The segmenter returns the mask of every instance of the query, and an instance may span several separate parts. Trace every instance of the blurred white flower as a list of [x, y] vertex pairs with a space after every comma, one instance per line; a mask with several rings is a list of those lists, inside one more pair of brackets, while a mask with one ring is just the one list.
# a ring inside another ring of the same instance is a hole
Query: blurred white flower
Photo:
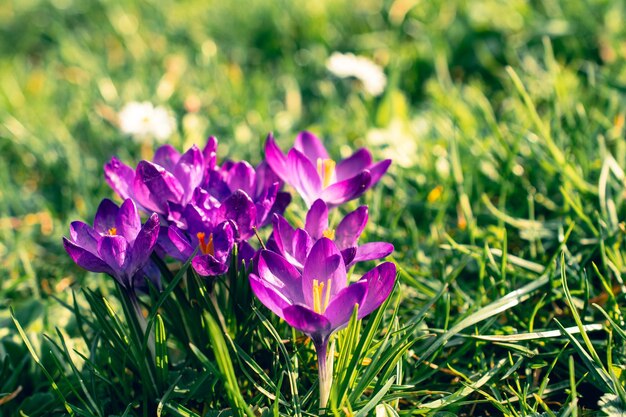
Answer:
[[392, 159], [394, 164], [404, 167], [409, 167], [415, 164], [417, 157], [417, 144], [414, 136], [405, 122], [395, 118], [385, 129], [371, 129], [367, 134], [366, 138], [370, 145], [381, 148], [381, 153], [383, 157]]
[[161, 142], [169, 138], [173, 133], [176, 127], [176, 120], [168, 110], [161, 106], [154, 107], [150, 102], [130, 102], [125, 105], [119, 113], [118, 117], [121, 131], [126, 134], [131, 135], [137, 139], [142, 140], [153, 138]]
[[335, 51], [328, 59], [326, 63], [327, 69], [335, 75], [342, 78], [351, 77], [357, 78], [363, 85], [364, 90], [370, 94], [376, 96], [381, 94], [385, 88], [387, 80], [382, 68], [366, 57], [361, 56], [357, 56], [351, 53], [343, 54]]

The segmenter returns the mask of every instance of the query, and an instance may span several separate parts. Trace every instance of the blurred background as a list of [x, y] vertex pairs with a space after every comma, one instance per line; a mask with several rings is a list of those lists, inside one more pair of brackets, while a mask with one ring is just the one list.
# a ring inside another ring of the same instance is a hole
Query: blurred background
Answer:
[[[576, 165], [572, 176], [597, 181], [603, 150], [609, 149], [623, 168], [625, 155], [623, 136], [626, 82], [626, 5], [621, 1], [597, 0], [443, 0], [318, 0], [310, 2], [249, 0], [245, 2], [149, 0], [141, 1], [7, 0], [0, 2], [0, 319], [1, 355], [19, 348], [9, 321], [8, 307], [12, 305], [24, 327], [35, 333], [67, 324], [70, 314], [50, 297], [62, 297], [78, 281], [90, 284], [102, 278], [79, 270], [65, 254], [60, 240], [74, 218], [90, 222], [101, 199], [113, 194], [103, 180], [103, 166], [114, 154], [131, 166], [161, 143], [153, 136], [136, 137], [121, 129], [120, 111], [130, 102], [146, 102], [164, 108], [173, 124], [167, 142], [182, 150], [194, 143], [202, 146], [208, 135], [218, 136], [220, 156], [260, 162], [265, 136], [272, 131], [285, 150], [300, 129], [318, 133], [335, 155], [347, 156], [353, 147], [370, 146], [377, 158], [392, 157], [395, 163], [379, 194], [393, 194], [384, 222], [372, 221], [372, 236], [393, 234], [399, 259], [409, 268], [428, 268], [445, 232], [469, 243], [479, 239], [494, 242], [503, 237], [501, 217], [480, 226], [480, 216], [492, 216], [497, 208], [481, 203], [481, 195], [498, 196], [498, 209], [523, 218], [534, 216], [548, 221], [531, 236], [513, 227], [509, 249], [540, 258], [543, 246], [527, 247], [541, 237], [546, 248], [554, 247], [549, 220], [568, 212], [554, 194], [560, 185], [555, 152], [530, 132], [537, 127], [507, 68], [511, 66], [553, 132], [562, 157]], [[376, 229], [376, 223], [393, 230]]]

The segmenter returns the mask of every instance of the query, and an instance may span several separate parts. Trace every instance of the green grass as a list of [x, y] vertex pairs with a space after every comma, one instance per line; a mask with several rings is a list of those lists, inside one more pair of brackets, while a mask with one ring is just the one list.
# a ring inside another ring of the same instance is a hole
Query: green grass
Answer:
[[[357, 203], [370, 204], [370, 222], [362, 239], [392, 241], [399, 282], [387, 306], [360, 323], [355, 321], [337, 337], [331, 412], [372, 416], [377, 405], [389, 415], [602, 416], [598, 400], [610, 392], [624, 405], [625, 331], [624, 316], [626, 147], [624, 121], [626, 114], [626, 7], [621, 1], [398, 1], [234, 2], [194, 1], [184, 2], [30, 1], [0, 3], [0, 324], [0, 414], [5, 415], [139, 415], [155, 412], [146, 405], [157, 396], [161, 415], [212, 416], [234, 406], [236, 415], [315, 415], [317, 372], [312, 347], [260, 305], [220, 298], [215, 302], [226, 307], [229, 333], [223, 334], [214, 319], [210, 297], [190, 278], [187, 288], [207, 305], [182, 307], [186, 296], [175, 284], [164, 294], [144, 299], [157, 335], [158, 369], [141, 362], [141, 345], [126, 322], [111, 279], [79, 270], [64, 252], [61, 241], [73, 219], [91, 220], [101, 199], [113, 196], [103, 179], [102, 165], [114, 154], [132, 166], [146, 150], [118, 130], [114, 115], [129, 100], [167, 104], [175, 113], [179, 128], [170, 142], [181, 149], [215, 134], [220, 140], [220, 158], [261, 160], [263, 139], [271, 130], [285, 149], [302, 128], [318, 133], [337, 157], [359, 146], [369, 146], [377, 157], [400, 156], [382, 182]], [[383, 66], [390, 82], [383, 97], [368, 97], [357, 83], [331, 76], [324, 64], [333, 51], [353, 52], [371, 57]], [[302, 205], [296, 200], [287, 216], [298, 219]], [[201, 103], [196, 113], [186, 111], [193, 100]], [[149, 309], [158, 301], [168, 315]], [[383, 142], [372, 142], [373, 132], [385, 136]], [[176, 326], [178, 318], [187, 325], [188, 334]], [[252, 300], [245, 288], [238, 288], [244, 300]]]

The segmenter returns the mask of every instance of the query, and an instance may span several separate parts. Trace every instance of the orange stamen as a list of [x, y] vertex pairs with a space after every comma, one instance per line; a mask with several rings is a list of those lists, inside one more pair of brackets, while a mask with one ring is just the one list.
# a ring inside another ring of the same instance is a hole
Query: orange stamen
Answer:
[[199, 247], [201, 251], [204, 255], [209, 255], [213, 256], [215, 255], [213, 239], [213, 233], [209, 234], [208, 242], [205, 240], [206, 236], [204, 232], [198, 232], [197, 237], [199, 241]]
[[117, 234], [117, 229], [114, 227], [111, 228], [107, 230], [107, 234], [110, 236], [116, 236]]

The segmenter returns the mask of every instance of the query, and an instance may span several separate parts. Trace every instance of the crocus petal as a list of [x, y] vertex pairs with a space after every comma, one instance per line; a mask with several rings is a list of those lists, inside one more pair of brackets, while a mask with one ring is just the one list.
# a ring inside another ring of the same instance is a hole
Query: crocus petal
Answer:
[[105, 179], [108, 185], [123, 199], [132, 198], [133, 196], [133, 186], [135, 174], [134, 170], [117, 159], [114, 156], [109, 162], [105, 164], [104, 169]]
[[279, 250], [279, 252], [284, 254], [287, 250], [291, 251], [292, 245], [295, 229], [289, 224], [285, 218], [280, 215], [276, 214], [273, 219], [274, 240]]
[[97, 253], [97, 246], [100, 239], [101, 235], [90, 226], [82, 222], [78, 221], [73, 221], [70, 226], [70, 235], [72, 243], [74, 243], [78, 246], [87, 250], [92, 253]]
[[250, 267], [250, 265], [257, 252], [248, 242], [244, 241], [238, 243], [237, 247], [238, 247], [237, 255], [238, 257], [238, 261], [242, 263], [246, 267]]
[[391, 159], [387, 159], [379, 162], [368, 168], [371, 174], [371, 182], [370, 186], [375, 185], [387, 171], [391, 163]]
[[289, 325], [299, 330], [317, 340], [324, 340], [332, 333], [330, 321], [325, 317], [301, 305], [292, 305], [283, 309], [283, 318]]
[[314, 241], [308, 234], [305, 230], [301, 229], [297, 229], [294, 234], [294, 238], [292, 243], [293, 247], [291, 252], [296, 261], [293, 265], [301, 269], [304, 264]]
[[216, 158], [218, 144], [218, 140], [214, 136], [210, 136], [207, 140], [207, 142], [202, 152], [204, 157], [206, 168], [208, 170], [214, 170], [216, 163], [217, 156]]
[[127, 199], [121, 206], [116, 217], [115, 221], [116, 233], [126, 238], [127, 242], [132, 245], [141, 229], [141, 220], [135, 204], [132, 199]]
[[141, 228], [135, 240], [131, 250], [131, 263], [128, 267], [131, 275], [144, 266], [148, 260], [156, 244], [159, 233], [159, 216], [154, 212]]
[[313, 204], [307, 213], [305, 224], [305, 229], [314, 240], [320, 239], [328, 228], [328, 208], [324, 201], [318, 198]]
[[365, 192], [370, 185], [371, 181], [370, 171], [366, 170], [361, 173], [349, 179], [332, 184], [323, 191], [320, 196], [329, 206], [336, 206], [358, 197]]
[[256, 180], [256, 173], [254, 168], [247, 161], [242, 161], [233, 164], [225, 174], [225, 180], [231, 192], [234, 192], [240, 189], [246, 192], [249, 196], [254, 197], [256, 190], [255, 184]]
[[128, 253], [128, 243], [124, 237], [120, 236], [104, 236], [100, 241], [98, 247], [98, 256], [115, 271], [115, 276], [119, 278], [123, 276], [124, 266], [126, 262]]
[[301, 152], [316, 166], [318, 159], [329, 159], [329, 156], [324, 146], [318, 137], [312, 133], [307, 131], [302, 131], [297, 136], [294, 144], [294, 148]]
[[119, 210], [118, 206], [112, 201], [108, 199], [103, 199], [98, 208], [94, 220], [94, 228], [97, 232], [105, 234], [112, 228], [116, 227], [116, 218], [118, 214]]
[[362, 245], [358, 246], [356, 250], [356, 254], [352, 262], [353, 263], [365, 261], [381, 259], [387, 256], [393, 252], [394, 248], [392, 244], [385, 242], [369, 242]]
[[354, 310], [355, 305], [362, 305], [368, 290], [367, 282], [358, 282], [350, 285], [337, 294], [331, 301], [324, 312], [324, 316], [329, 320], [334, 331], [339, 329], [347, 325]]
[[175, 166], [179, 161], [181, 157], [180, 153], [172, 146], [168, 144], [159, 147], [155, 153], [153, 160], [153, 162], [161, 166], [170, 172], [174, 172]]
[[259, 259], [257, 269], [259, 277], [269, 285], [270, 285], [290, 300], [292, 304], [304, 302], [304, 297], [302, 293], [302, 280], [300, 272], [282, 256], [267, 250], [262, 250]]
[[278, 192], [274, 203], [269, 213], [268, 214], [268, 218], [272, 218], [270, 216], [275, 213], [278, 214], [283, 214], [286, 208], [291, 201], [291, 194], [287, 192]]
[[370, 152], [366, 148], [361, 148], [352, 155], [338, 163], [336, 167], [336, 175], [338, 182], [352, 177], [369, 168], [372, 162], [372, 157]]
[[335, 235], [335, 242], [338, 248], [342, 250], [347, 248], [356, 246], [358, 239], [363, 231], [368, 221], [368, 206], [361, 206], [344, 217], [337, 227]]
[[283, 152], [279, 148], [274, 139], [272, 134], [269, 134], [266, 141], [265, 148], [265, 157], [267, 162], [276, 175], [284, 182], [288, 182], [289, 176], [287, 165], [287, 158]]
[[147, 161], [141, 161], [137, 166], [134, 183], [134, 187], [135, 197], [139, 203], [147, 209], [161, 214], [165, 214], [167, 210], [167, 201], [180, 202], [183, 195], [184, 191], [178, 180], [169, 172], [162, 167]]
[[63, 238], [63, 244], [66, 251], [75, 263], [82, 268], [89, 271], [101, 273], [106, 273], [110, 275], [114, 275], [113, 269], [101, 259], [94, 254], [70, 241], [66, 238]]
[[197, 273], [202, 276], [214, 276], [224, 274], [228, 269], [228, 263], [221, 261], [210, 255], [201, 255], [195, 257], [192, 261], [192, 266]]
[[258, 227], [260, 227], [269, 221], [268, 216], [272, 211], [278, 192], [279, 186], [278, 182], [261, 191], [261, 194], [255, 197], [255, 204], [257, 208], [257, 214], [256, 223]]
[[249, 278], [250, 285], [253, 292], [260, 301], [264, 305], [275, 314], [284, 319], [283, 310], [284, 309], [291, 305], [291, 301], [286, 298], [283, 294], [274, 287], [256, 275], [250, 273]]
[[306, 305], [313, 306], [313, 296], [314, 280], [320, 283], [325, 283], [324, 292], [329, 284], [330, 286], [330, 300], [347, 285], [347, 280], [345, 266], [341, 254], [335, 245], [330, 239], [323, 237], [316, 242], [311, 249], [304, 265], [302, 276], [302, 289], [306, 301]]
[[189, 240], [181, 230], [177, 227], [172, 225], [167, 228], [167, 232], [159, 234], [158, 244], [164, 249], [167, 254], [180, 261], [186, 261], [194, 253], [194, 249]]
[[359, 309], [358, 318], [360, 319], [368, 315], [382, 304], [388, 297], [393, 289], [396, 276], [396, 265], [390, 262], [384, 262], [368, 272], [358, 281], [367, 283], [368, 290], [364, 301]]
[[173, 174], [178, 180], [183, 190], [183, 196], [182, 204], [186, 204], [191, 197], [194, 190], [201, 185], [204, 175], [204, 158], [202, 153], [197, 146], [193, 145], [190, 149], [183, 154], [173, 170]]
[[237, 228], [238, 240], [245, 240], [253, 235], [253, 228], [256, 224], [256, 206], [250, 197], [243, 190], [238, 190], [224, 201], [218, 210], [217, 221], [229, 220], [233, 221]]
[[282, 185], [282, 182], [266, 161], [262, 161], [256, 168], [256, 190], [255, 195], [258, 196], [262, 194], [264, 190], [269, 188], [274, 184], [278, 183], [279, 189]]
[[302, 153], [295, 149], [291, 149], [288, 154], [288, 169], [290, 177], [286, 182], [292, 185], [303, 198], [309, 207], [318, 197], [321, 191], [321, 179], [314, 165]]
[[354, 263], [353, 261], [355, 257], [357, 252], [357, 248], [355, 247], [348, 247], [350, 248], [342, 249], [341, 252], [346, 268], [350, 268], [353, 264]]
[[230, 221], [226, 221], [217, 226], [213, 233], [213, 242], [215, 255], [214, 255], [216, 259], [220, 260], [225, 261], [229, 256], [235, 241], [234, 236], [234, 232], [233, 227]]

